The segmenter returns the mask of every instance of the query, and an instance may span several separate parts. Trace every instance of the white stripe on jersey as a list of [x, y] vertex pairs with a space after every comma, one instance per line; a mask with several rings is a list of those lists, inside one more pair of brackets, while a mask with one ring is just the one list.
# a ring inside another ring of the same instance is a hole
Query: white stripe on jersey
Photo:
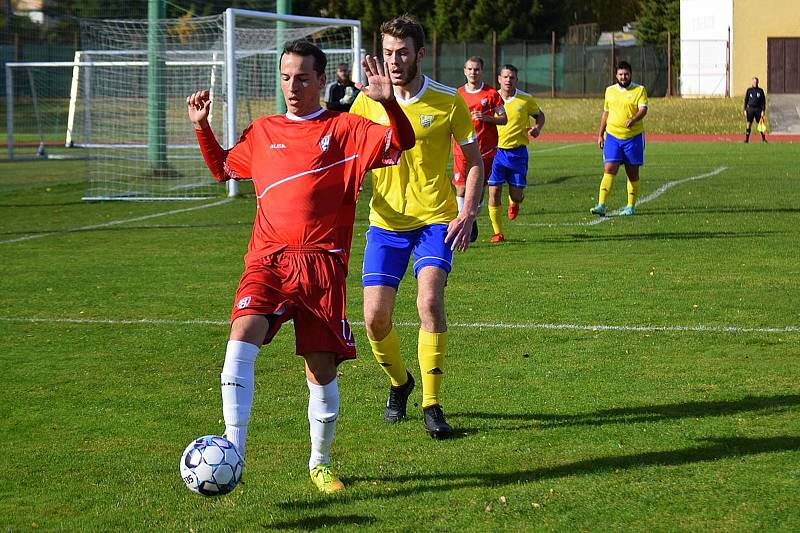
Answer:
[[429, 87], [433, 90], [446, 94], [455, 95], [457, 91], [455, 88], [448, 86], [434, 80], [430, 80]]
[[320, 168], [308, 170], [282, 179], [266, 187], [263, 192], [258, 195], [257, 199], [262, 198], [271, 188], [300, 177], [309, 174], [326, 170], [337, 165], [339, 165], [358, 157], [358, 153], [344, 159]]

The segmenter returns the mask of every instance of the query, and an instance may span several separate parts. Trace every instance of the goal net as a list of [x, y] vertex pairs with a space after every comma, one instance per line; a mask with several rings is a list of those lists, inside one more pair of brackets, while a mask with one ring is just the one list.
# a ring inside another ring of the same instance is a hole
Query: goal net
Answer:
[[[354, 66], [354, 79], [360, 78], [360, 26], [358, 21], [295, 16], [231, 9], [218, 16], [160, 20], [154, 29], [146, 20], [83, 21], [81, 38], [85, 49], [76, 53], [73, 63], [8, 63], [7, 80], [9, 156], [58, 157], [79, 154], [87, 156], [88, 188], [84, 200], [120, 200], [196, 199], [224, 194], [225, 188], [215, 182], [202, 161], [192, 126], [186, 116], [186, 95], [205, 88], [212, 92], [211, 125], [223, 147], [232, 146], [245, 126], [256, 117], [282, 110], [277, 62], [285, 41], [304, 38], [317, 44], [328, 56], [328, 78], [334, 80], [337, 63], [346, 62]], [[227, 193], [236, 194], [234, 182]]]

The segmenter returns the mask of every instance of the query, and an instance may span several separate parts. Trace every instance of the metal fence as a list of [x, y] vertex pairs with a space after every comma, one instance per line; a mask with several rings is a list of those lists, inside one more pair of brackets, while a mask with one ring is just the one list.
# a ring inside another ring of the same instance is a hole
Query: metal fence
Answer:
[[[495, 72], [504, 64], [512, 64], [519, 69], [520, 88], [528, 92], [569, 97], [592, 96], [602, 96], [606, 87], [614, 83], [614, 64], [624, 60], [632, 65], [634, 81], [644, 84], [651, 96], [665, 96], [670, 88], [668, 81], [670, 74], [673, 79], [672, 87], [677, 88], [675, 73], [669, 69], [667, 47], [655, 45], [615, 46], [597, 46], [562, 44], [534, 42], [512, 42], [499, 44], [473, 43], [443, 43], [430, 50], [426, 62], [426, 71], [443, 84], [458, 86], [464, 84], [463, 65], [466, 58], [475, 55], [484, 58], [486, 72]], [[486, 74], [485, 79], [496, 86], [495, 76]]]

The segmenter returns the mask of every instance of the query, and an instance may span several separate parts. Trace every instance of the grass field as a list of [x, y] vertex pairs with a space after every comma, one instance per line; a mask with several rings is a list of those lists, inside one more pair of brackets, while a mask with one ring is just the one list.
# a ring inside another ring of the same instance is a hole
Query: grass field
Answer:
[[[223, 432], [218, 386], [229, 312], [254, 211], [254, 198], [174, 203], [83, 203], [82, 162], [0, 163], [0, 370], [4, 378], [0, 426], [5, 443], [0, 500], [0, 527], [4, 530], [308, 531], [313, 529], [387, 531], [800, 531], [800, 227], [800, 146], [793, 144], [649, 144], [639, 212], [635, 217], [596, 219], [587, 215], [596, 198], [601, 163], [595, 145], [540, 143], [534, 147], [526, 202], [517, 221], [505, 222], [506, 244], [490, 246], [488, 217], [481, 213], [481, 241], [457, 259], [447, 292], [450, 335], [443, 403], [457, 438], [439, 443], [425, 436], [417, 407], [406, 423], [388, 427], [380, 421], [388, 383], [369, 352], [361, 320], [360, 268], [368, 198], [359, 204], [349, 283], [350, 317], [355, 325], [361, 357], [340, 367], [342, 407], [333, 464], [349, 487], [341, 497], [316, 494], [307, 476], [306, 387], [289, 326], [262, 352], [256, 367], [256, 394], [244, 484], [226, 498], [206, 499], [186, 491], [178, 474], [179, 453], [194, 436]], [[396, 313], [406, 361], [416, 375], [414, 281], [403, 281]], [[624, 205], [624, 179], [618, 179], [609, 205]]]

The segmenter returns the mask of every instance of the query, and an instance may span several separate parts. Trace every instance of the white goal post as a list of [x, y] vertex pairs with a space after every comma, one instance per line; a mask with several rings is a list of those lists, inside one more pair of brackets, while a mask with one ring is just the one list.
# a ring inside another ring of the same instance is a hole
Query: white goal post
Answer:
[[[87, 158], [88, 189], [85, 200], [137, 200], [194, 199], [220, 195], [221, 190], [203, 164], [191, 124], [186, 117], [185, 97], [195, 90], [209, 89], [213, 95], [211, 125], [224, 147], [234, 146], [242, 129], [257, 116], [272, 114], [283, 101], [279, 88], [278, 59], [286, 41], [304, 38], [318, 45], [328, 56], [327, 76], [334, 80], [337, 63], [346, 62], [353, 66], [353, 79], [361, 80], [361, 32], [360, 21], [286, 15], [230, 8], [220, 16], [160, 20], [157, 27], [160, 43], [157, 57], [147, 48], [153, 33], [146, 20], [83, 21], [83, 42], [87, 49], [76, 52], [73, 62], [8, 63], [6, 67], [7, 131], [9, 158], [43, 157], [62, 158], [79, 154]], [[157, 97], [162, 118], [154, 125], [152, 115], [152, 72], [150, 60], [155, 57], [160, 69]], [[152, 139], [159, 145], [157, 168], [154, 164]], [[237, 182], [228, 183], [228, 195], [237, 195]]]

